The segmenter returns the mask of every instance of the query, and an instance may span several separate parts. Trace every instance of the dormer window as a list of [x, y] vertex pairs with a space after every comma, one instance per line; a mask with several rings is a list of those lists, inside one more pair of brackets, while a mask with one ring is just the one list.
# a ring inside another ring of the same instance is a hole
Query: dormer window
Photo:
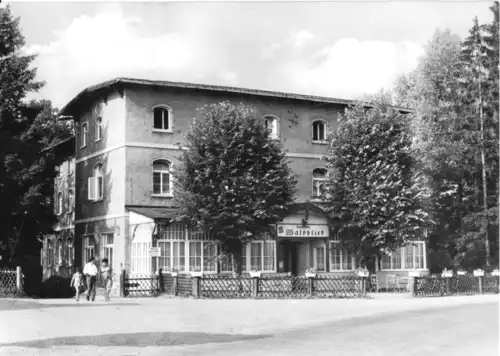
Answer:
[[163, 106], [157, 106], [153, 108], [153, 131], [164, 132], [171, 132], [173, 125], [173, 119], [172, 110], [170, 107], [162, 105]]
[[313, 126], [312, 139], [313, 143], [326, 143], [327, 137], [327, 123], [321, 120], [318, 120], [313, 122]]
[[278, 139], [279, 137], [279, 118], [275, 116], [271, 115], [266, 115], [264, 118], [264, 124], [266, 128], [269, 133], [269, 137], [272, 139]]

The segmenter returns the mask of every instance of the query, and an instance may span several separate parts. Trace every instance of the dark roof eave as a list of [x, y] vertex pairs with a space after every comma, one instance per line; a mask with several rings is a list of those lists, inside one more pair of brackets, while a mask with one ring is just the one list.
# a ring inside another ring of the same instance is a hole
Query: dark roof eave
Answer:
[[76, 140], [74, 135], [67, 138], [53, 144], [41, 150], [41, 152], [45, 152], [61, 146], [62, 145], [68, 142]]
[[[121, 83], [128, 84], [171, 87], [206, 90], [255, 95], [297, 100], [319, 102], [327, 104], [331, 104], [352, 105], [361, 101], [327, 97], [289, 93], [252, 89], [212, 85], [179, 82], [161, 81], [127, 78], [118, 78], [107, 81], [88, 87], [75, 96], [72, 100], [61, 109], [60, 115], [70, 115], [72, 107], [81, 99], [87, 95], [98, 90], [111, 88], [112, 86]], [[406, 108], [391, 106], [396, 110], [406, 113], [411, 113], [413, 110]], [[363, 102], [364, 106], [374, 106], [371, 103]]]

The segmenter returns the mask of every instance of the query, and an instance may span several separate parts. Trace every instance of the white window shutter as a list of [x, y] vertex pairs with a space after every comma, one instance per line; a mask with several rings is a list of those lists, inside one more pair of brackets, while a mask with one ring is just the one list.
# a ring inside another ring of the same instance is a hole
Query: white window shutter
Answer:
[[95, 181], [94, 177], [90, 177], [89, 179], [88, 177], [88, 199], [92, 201], [93, 200], [95, 200]]

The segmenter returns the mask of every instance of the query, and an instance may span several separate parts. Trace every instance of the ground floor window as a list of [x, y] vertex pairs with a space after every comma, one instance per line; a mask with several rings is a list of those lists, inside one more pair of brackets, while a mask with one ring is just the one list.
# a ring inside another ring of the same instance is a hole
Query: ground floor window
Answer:
[[314, 263], [314, 268], [318, 271], [322, 272], [326, 271], [326, 267], [325, 262], [326, 258], [325, 257], [325, 246], [318, 246], [320, 247], [315, 247], [313, 251]]
[[426, 268], [425, 248], [425, 242], [419, 241], [405, 246], [397, 249], [389, 255], [382, 255], [382, 270], [401, 270], [424, 269]]
[[[235, 270], [235, 264], [233, 258], [229, 255], [227, 258], [220, 262], [220, 272], [231, 272]], [[245, 244], [242, 248], [241, 256], [242, 272], [248, 271], [247, 270], [247, 248]]]
[[67, 238], [66, 247], [67, 251], [66, 253], [68, 266], [72, 266], [73, 264], [74, 253], [73, 238], [72, 236], [71, 236]]
[[174, 270], [182, 272], [182, 271], [199, 272], [216, 272], [217, 245], [213, 242], [207, 241], [184, 241], [158, 240], [157, 245], [160, 249], [161, 255], [158, 259], [158, 268], [161, 268], [165, 271], [170, 271]]
[[346, 249], [342, 247], [340, 243], [336, 241], [330, 241], [330, 271], [342, 271], [346, 270], [347, 271], [354, 270], [355, 268], [354, 258], [353, 254], [349, 253]]
[[[149, 247], [151, 247], [151, 243], [132, 243], [131, 258], [131, 270], [135, 273], [151, 273], [153, 266], [164, 271], [193, 272], [198, 272], [213, 273], [217, 272], [217, 263], [218, 246], [214, 241], [172, 240], [157, 240], [157, 246], [160, 250], [160, 256], [155, 258], [149, 256]], [[253, 241], [242, 247], [242, 271], [248, 271], [253, 270], [267, 272], [276, 272], [276, 241]], [[231, 258], [220, 262], [220, 272], [230, 272], [234, 270], [234, 264]]]
[[83, 237], [83, 263], [86, 264], [90, 259], [95, 257], [95, 243], [94, 239], [92, 235], [88, 235]]
[[114, 248], [114, 236], [112, 233], [109, 233], [101, 235], [101, 239], [103, 248], [103, 257], [108, 259], [108, 265], [112, 268], [113, 268], [114, 252], [113, 254]]

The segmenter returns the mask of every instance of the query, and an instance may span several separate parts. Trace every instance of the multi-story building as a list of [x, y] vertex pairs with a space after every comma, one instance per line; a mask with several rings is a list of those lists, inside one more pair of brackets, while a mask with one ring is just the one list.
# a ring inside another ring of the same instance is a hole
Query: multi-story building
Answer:
[[75, 161], [74, 157], [75, 142], [75, 138], [72, 137], [59, 143], [53, 148], [56, 154], [66, 156], [72, 157], [61, 164], [58, 168], [58, 174], [54, 182], [54, 206], [55, 212], [58, 217], [58, 222], [54, 228], [54, 233], [49, 235], [45, 236], [41, 255], [43, 271], [43, 278], [46, 279], [55, 275], [67, 277], [73, 273], [74, 269], [74, 244], [75, 238], [74, 231], [75, 209]]
[[[295, 206], [290, 215], [277, 225], [276, 236], [252, 242], [243, 248], [243, 270], [258, 270], [269, 273], [286, 272], [302, 275], [308, 267], [316, 267], [320, 272], [351, 273], [356, 267], [355, 258], [340, 247], [340, 241], [331, 234], [331, 226], [317, 199], [326, 174], [325, 162], [320, 159], [326, 153], [328, 132], [336, 129], [339, 115], [353, 101], [322, 97], [207, 85], [119, 78], [87, 88], [70, 101], [61, 111], [61, 115], [72, 117], [76, 126], [75, 157], [74, 264], [81, 266], [92, 256], [107, 257], [115, 271], [125, 269], [132, 273], [151, 273], [158, 269], [215, 273], [229, 272], [232, 267], [227, 263], [217, 263], [211, 257], [217, 253], [215, 244], [209, 243], [209, 237], [197, 231], [192, 231], [182, 224], [169, 222], [175, 212], [171, 171], [183, 149], [184, 134], [194, 118], [199, 116], [198, 108], [225, 100], [254, 106], [273, 137], [282, 141], [292, 169], [299, 176]], [[384, 257], [378, 272], [427, 268], [425, 241]], [[151, 257], [148, 250], [153, 246], [160, 247], [161, 257]], [[307, 215], [307, 227], [301, 222]]]

